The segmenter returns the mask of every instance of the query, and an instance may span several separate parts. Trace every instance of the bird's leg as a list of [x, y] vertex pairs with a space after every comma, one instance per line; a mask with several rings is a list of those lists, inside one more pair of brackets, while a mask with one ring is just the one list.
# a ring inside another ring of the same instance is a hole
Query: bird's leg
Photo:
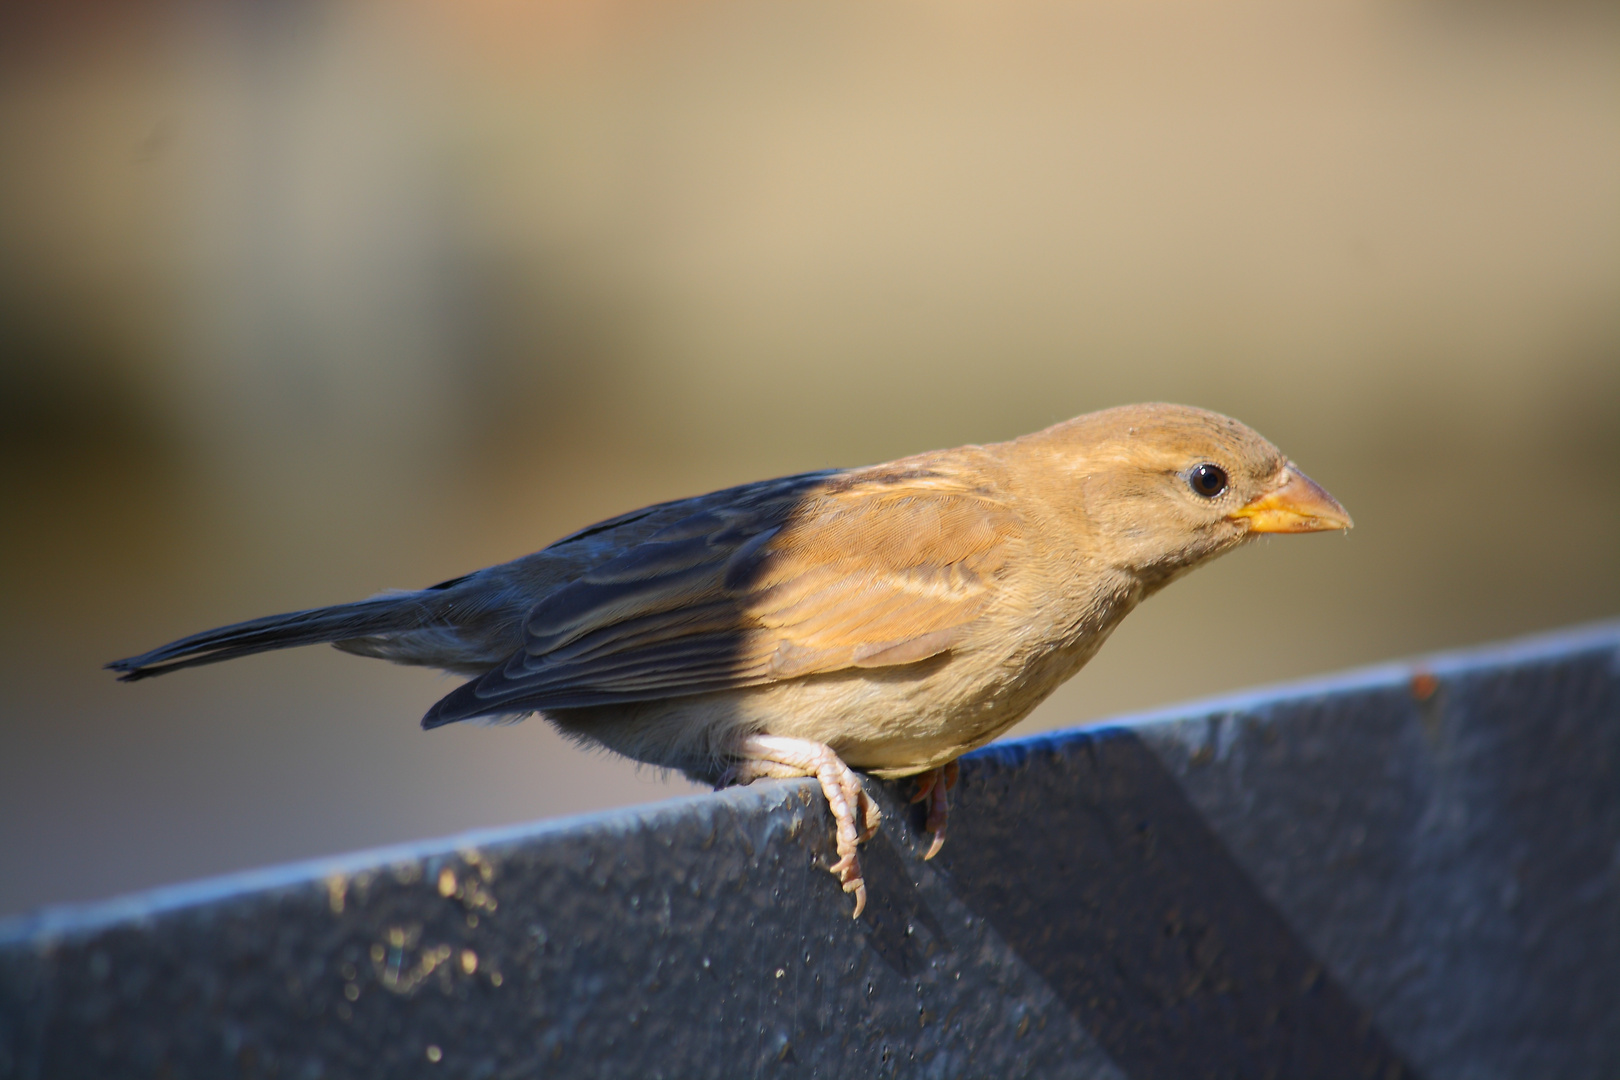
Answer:
[[844, 891], [856, 894], [854, 917], [858, 918], [864, 908], [866, 892], [857, 854], [857, 844], [871, 837], [881, 821], [881, 814], [855, 774], [829, 746], [815, 741], [767, 735], [745, 737], [735, 750], [738, 760], [730, 772], [736, 783], [746, 784], [757, 778], [815, 777], [820, 783], [835, 821], [837, 861], [829, 869], [841, 882]]
[[959, 764], [954, 760], [943, 766], [918, 775], [918, 787], [910, 802], [915, 803], [928, 799], [929, 805], [925, 828], [933, 837], [930, 847], [923, 857], [925, 861], [933, 858], [941, 849], [944, 842], [949, 811], [948, 792], [956, 785], [959, 775]]

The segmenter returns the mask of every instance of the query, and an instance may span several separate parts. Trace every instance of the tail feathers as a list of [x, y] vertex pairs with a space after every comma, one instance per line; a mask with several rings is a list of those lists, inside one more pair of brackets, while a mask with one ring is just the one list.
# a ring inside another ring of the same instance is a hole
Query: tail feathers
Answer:
[[427, 609], [414, 594], [405, 594], [260, 618], [191, 635], [137, 656], [114, 661], [104, 666], [120, 674], [119, 681], [130, 682], [184, 668], [208, 664], [260, 652], [308, 644], [327, 643], [420, 627], [430, 616]]

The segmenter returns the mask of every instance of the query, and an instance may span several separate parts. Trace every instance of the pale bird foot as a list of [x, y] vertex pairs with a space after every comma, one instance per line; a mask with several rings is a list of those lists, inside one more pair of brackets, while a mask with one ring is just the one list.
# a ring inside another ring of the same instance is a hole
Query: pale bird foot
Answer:
[[756, 734], [743, 740], [736, 750], [739, 760], [727, 773], [735, 783], [744, 784], [760, 778], [814, 777], [819, 781], [835, 822], [835, 847], [839, 858], [829, 869], [839, 880], [845, 892], [855, 893], [854, 917], [858, 919], [865, 906], [866, 890], [857, 853], [858, 844], [872, 837], [881, 821], [881, 813], [854, 773], [829, 746], [814, 741]]
[[938, 854], [944, 843], [949, 812], [948, 792], [955, 786], [959, 777], [959, 765], [954, 760], [943, 766], [918, 775], [917, 779], [918, 787], [910, 802], [915, 803], [928, 799], [929, 805], [925, 828], [933, 837], [929, 848], [923, 857], [925, 861], [930, 860]]

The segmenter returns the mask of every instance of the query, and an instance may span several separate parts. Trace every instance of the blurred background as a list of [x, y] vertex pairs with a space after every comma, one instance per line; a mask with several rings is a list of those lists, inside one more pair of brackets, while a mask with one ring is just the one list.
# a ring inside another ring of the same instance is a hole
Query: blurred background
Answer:
[[286, 651], [125, 687], [99, 665], [209, 626], [433, 582], [528, 552], [577, 527], [638, 505], [758, 478], [1012, 436], [1100, 406], [1162, 398], [1228, 411], [1267, 434], [1353, 511], [1355, 532], [1258, 543], [1179, 583], [1131, 617], [1096, 661], [1013, 735], [1244, 686], [1615, 615], [1620, 609], [1620, 13], [1614, 5], [1442, 2], [1043, 2], [682, 0], [232, 0], [0, 6], [0, 913], [344, 849], [668, 797], [692, 787], [565, 744], [541, 723], [420, 732], [417, 718], [453, 680], [320, 649]]

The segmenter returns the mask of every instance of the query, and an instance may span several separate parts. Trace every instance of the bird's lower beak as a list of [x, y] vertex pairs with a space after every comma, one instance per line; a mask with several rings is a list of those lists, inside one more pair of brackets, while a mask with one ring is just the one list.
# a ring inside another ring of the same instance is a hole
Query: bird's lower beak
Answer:
[[1296, 533], [1348, 529], [1354, 524], [1346, 510], [1326, 491], [1290, 462], [1285, 468], [1279, 484], [1229, 515], [1230, 519], [1245, 519], [1252, 533]]

